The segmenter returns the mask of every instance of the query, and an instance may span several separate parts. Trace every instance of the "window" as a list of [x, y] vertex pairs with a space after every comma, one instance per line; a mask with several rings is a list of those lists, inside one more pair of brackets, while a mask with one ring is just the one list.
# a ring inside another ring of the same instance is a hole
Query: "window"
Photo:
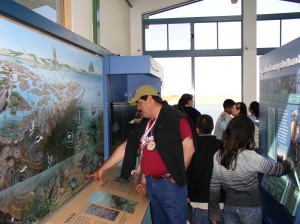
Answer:
[[257, 48], [271, 48], [279, 47], [280, 45], [280, 20], [268, 20], [266, 21], [257, 21]]
[[146, 44], [145, 48], [147, 51], [156, 50], [167, 50], [167, 25], [165, 24], [161, 25], [149, 25], [145, 32], [145, 40]]
[[[242, 93], [241, 86], [241, 75], [242, 71], [241, 62], [241, 56], [232, 56], [230, 50], [237, 49], [241, 49], [241, 0], [237, 4], [233, 4], [229, 1], [219, 0], [212, 0], [208, 1], [202, 1], [153, 15], [144, 20], [145, 28], [145, 49], [144, 53], [152, 55], [164, 69], [164, 75], [162, 97], [172, 105], [177, 104], [182, 94], [189, 93], [194, 95], [195, 103], [195, 107], [202, 113], [210, 114], [215, 121], [222, 110], [222, 105], [225, 98], [231, 98], [236, 101], [240, 101]], [[208, 56], [199, 57], [198, 53], [202, 55], [202, 51], [208, 54], [215, 54], [225, 52], [222, 57]], [[178, 23], [178, 20], [173, 19], [186, 16], [183, 23]], [[155, 18], [155, 24], [150, 22]], [[235, 15], [235, 17], [228, 17], [228, 15]], [[215, 18], [211, 16], [225, 16]], [[200, 18], [187, 18], [192, 16]], [[166, 59], [165, 55], [171, 56]], [[155, 57], [155, 55], [160, 55], [160, 57]]]
[[287, 20], [282, 20], [282, 45], [283, 45], [299, 37], [300, 37], [300, 19], [285, 19]]
[[[242, 101], [242, 56], [243, 52], [242, 33], [242, 19], [241, 0], [236, 4], [232, 4], [230, 0], [204, 0], [172, 9], [167, 11], [153, 12], [148, 19], [144, 19], [145, 27], [149, 26], [149, 30], [145, 30], [146, 34], [144, 54], [148, 54], [155, 58], [164, 68], [164, 75], [165, 75], [163, 96], [172, 104], [176, 104], [180, 96], [184, 93], [189, 93], [195, 95], [195, 106], [202, 113], [210, 114], [215, 120], [222, 109], [222, 102], [227, 98], [231, 98], [235, 101]], [[293, 3], [279, 0], [257, 0], [257, 9], [258, 13], [257, 20], [257, 50], [258, 54], [264, 54], [300, 36], [300, 4]], [[159, 26], [163, 26], [161, 33], [157, 32], [153, 37], [149, 38], [148, 33], [152, 26]], [[273, 14], [275, 13], [286, 13], [284, 14]], [[157, 50], [152, 53], [151, 50]], [[188, 35], [192, 33], [191, 37]]]
[[190, 24], [170, 24], [169, 27], [169, 50], [187, 50], [191, 49], [190, 36]]
[[[70, 30], [72, 30], [72, 24], [73, 20], [71, 10], [71, 3], [75, 3], [70, 0], [13, 0], [16, 2], [28, 8], [46, 18], [56, 23], [57, 23]], [[97, 0], [93, 0], [94, 4], [93, 12], [95, 15], [93, 27], [94, 31], [98, 32], [100, 28], [99, 28], [97, 23], [99, 19], [96, 15], [97, 11], [99, 7], [97, 9]], [[99, 37], [95, 34], [94, 34], [93, 38], [95, 43], [97, 43]]]
[[195, 49], [217, 49], [217, 23], [215, 22], [211, 22], [213, 23], [196, 23], [194, 27], [195, 45]]
[[208, 114], [213, 117], [214, 121], [216, 121], [223, 108], [222, 104], [225, 99], [229, 98], [237, 102], [241, 101], [241, 56], [229, 56], [223, 57], [195, 57], [195, 107], [203, 114]]
[[48, 19], [54, 21], [52, 22], [57, 22], [57, 14], [56, 10], [57, 10], [56, 0], [41, 1], [29, 0], [14, 0], [18, 3], [47, 18]]
[[241, 48], [241, 22], [222, 22], [218, 23], [218, 30], [219, 35], [218, 39], [219, 43], [219, 49], [228, 49]]
[[187, 93], [191, 93], [192, 86], [191, 63], [191, 57], [180, 57], [178, 58], [154, 58], [164, 69], [163, 88], [162, 95], [165, 100], [167, 100], [170, 105], [178, 104], [178, 101], [182, 94]]

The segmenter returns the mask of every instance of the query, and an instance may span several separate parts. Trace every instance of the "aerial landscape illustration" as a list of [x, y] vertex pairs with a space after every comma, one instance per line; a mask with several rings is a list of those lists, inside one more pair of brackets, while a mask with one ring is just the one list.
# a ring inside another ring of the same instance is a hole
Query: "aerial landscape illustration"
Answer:
[[[101, 56], [86, 51], [66, 43], [4, 18], [0, 18], [1, 29], [0, 34], [0, 223], [8, 223], [14, 220], [24, 223], [35, 223], [64, 202], [87, 184], [89, 180], [85, 179], [84, 175], [95, 171], [103, 161], [103, 61]], [[18, 37], [22, 36], [22, 40]]]

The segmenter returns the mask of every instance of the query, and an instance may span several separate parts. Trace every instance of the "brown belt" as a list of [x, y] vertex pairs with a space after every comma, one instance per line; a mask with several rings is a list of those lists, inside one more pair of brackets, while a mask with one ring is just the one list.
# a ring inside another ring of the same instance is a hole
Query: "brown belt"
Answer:
[[160, 180], [166, 177], [169, 178], [172, 176], [169, 174], [165, 174], [163, 175], [156, 176], [154, 175], [149, 175], [152, 180]]

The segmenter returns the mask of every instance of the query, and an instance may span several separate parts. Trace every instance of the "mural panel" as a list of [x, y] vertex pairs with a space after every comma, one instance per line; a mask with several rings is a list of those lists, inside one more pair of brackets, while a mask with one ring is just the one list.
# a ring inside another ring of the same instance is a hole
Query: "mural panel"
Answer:
[[88, 183], [84, 178], [84, 174], [93, 172], [103, 161], [103, 62], [102, 57], [88, 52], [9, 20], [0, 16], [0, 157], [0, 223], [19, 221], [31, 223], [38, 221]]

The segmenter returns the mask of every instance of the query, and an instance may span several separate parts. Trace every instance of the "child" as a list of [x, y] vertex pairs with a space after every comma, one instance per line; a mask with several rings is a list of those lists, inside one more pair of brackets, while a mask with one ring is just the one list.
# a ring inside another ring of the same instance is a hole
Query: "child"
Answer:
[[214, 134], [217, 138], [218, 139], [222, 140], [223, 131], [224, 131], [227, 125], [231, 119], [231, 117], [232, 109], [235, 104], [235, 102], [231, 99], [227, 99], [223, 102], [223, 106], [224, 110], [220, 115], [216, 123], [214, 131]]
[[[192, 209], [192, 223], [210, 224], [210, 220], [208, 218], [208, 209], [209, 193], [209, 189], [213, 166], [213, 157], [215, 153], [220, 149], [222, 142], [214, 136], [210, 134], [214, 128], [212, 116], [204, 114], [198, 117], [196, 127], [198, 136], [197, 139], [197, 147], [188, 170], [187, 172], [188, 180], [188, 194], [190, 202]], [[224, 202], [224, 197], [220, 200]], [[220, 204], [223, 206], [223, 203]]]
[[221, 214], [219, 206], [220, 190], [221, 186], [225, 190], [226, 194], [226, 200], [224, 204], [223, 218], [225, 223], [262, 223], [262, 212], [260, 192], [259, 190], [258, 173], [264, 173], [276, 176], [280, 176], [289, 172], [295, 167], [295, 163], [291, 158], [287, 158], [285, 161], [277, 163], [272, 162], [255, 152], [254, 132], [255, 130], [253, 121], [247, 115], [238, 115], [230, 121], [223, 135], [223, 143], [221, 148], [214, 156], [214, 163], [213, 172], [210, 185], [209, 204], [209, 218], [214, 224], [221, 219]]

